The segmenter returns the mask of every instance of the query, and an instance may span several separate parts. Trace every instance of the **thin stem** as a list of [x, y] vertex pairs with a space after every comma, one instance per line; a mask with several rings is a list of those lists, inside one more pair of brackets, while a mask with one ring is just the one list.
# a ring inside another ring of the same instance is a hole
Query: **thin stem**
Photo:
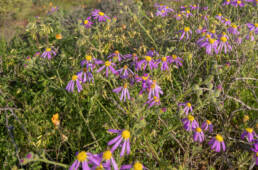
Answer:
[[45, 159], [44, 159], [38, 158], [40, 159], [36, 159], [32, 161], [37, 161], [44, 162], [50, 164], [57, 165], [55, 166], [60, 166], [66, 168], [68, 168], [69, 165], [64, 164], [52, 161]]

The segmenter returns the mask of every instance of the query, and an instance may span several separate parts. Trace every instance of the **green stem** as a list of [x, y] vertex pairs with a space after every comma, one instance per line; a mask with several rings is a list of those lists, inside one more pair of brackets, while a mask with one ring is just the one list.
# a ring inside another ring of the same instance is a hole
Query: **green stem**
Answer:
[[40, 159], [36, 159], [32, 161], [37, 161], [44, 162], [48, 164], [52, 164], [58, 166], [65, 167], [63, 168], [68, 168], [68, 165], [56, 162], [45, 159], [44, 159], [38, 158]]

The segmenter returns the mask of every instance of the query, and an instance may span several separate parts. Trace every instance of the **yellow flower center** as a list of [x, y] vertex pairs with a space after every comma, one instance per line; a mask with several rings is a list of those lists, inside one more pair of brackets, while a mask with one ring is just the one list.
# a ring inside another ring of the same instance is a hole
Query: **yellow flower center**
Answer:
[[152, 83], [151, 85], [151, 89], [154, 89], [156, 85], [156, 83]]
[[256, 23], [254, 24], [257, 29], [258, 27], [258, 23]]
[[126, 64], [123, 68], [126, 70], [127, 68], [128, 70], [128, 66]]
[[186, 32], [190, 31], [190, 27], [185, 27], [184, 30], [184, 32]]
[[188, 14], [190, 14], [190, 11], [188, 10], [185, 12]]
[[155, 102], [158, 103], [160, 101], [158, 97], [155, 96], [153, 97]]
[[191, 122], [195, 120], [194, 117], [195, 116], [189, 115], [188, 118], [188, 120], [192, 121]]
[[[258, 152], [256, 152], [256, 157], [258, 157]], [[257, 1], [258, 1], [258, 0], [257, 0]]]
[[222, 16], [221, 12], [220, 14], [219, 12], [218, 16]]
[[124, 88], [128, 88], [126, 87], [128, 86], [126, 82], [123, 87]]
[[181, 17], [181, 14], [176, 15], [179, 17]]
[[232, 28], [236, 29], [238, 27], [234, 24], [230, 25], [232, 26]]
[[211, 121], [207, 120], [206, 121], [206, 122], [209, 126], [211, 123]]
[[102, 12], [97, 13], [101, 16], [104, 16], [104, 13]]
[[162, 61], [165, 62], [166, 62], [167, 58], [166, 57], [162, 57]]
[[227, 0], [227, 2], [230, 2], [230, 0]]
[[172, 57], [174, 60], [178, 58], [177, 57], [176, 55], [172, 55]]
[[50, 52], [51, 50], [51, 48], [46, 48], [46, 52]]
[[165, 13], [165, 10], [160, 11], [163, 13]]
[[149, 56], [145, 56], [145, 60], [148, 62], [149, 62], [153, 59]]
[[111, 63], [110, 61], [106, 61], [105, 64], [106, 67], [108, 67], [112, 64]]
[[190, 108], [191, 107], [191, 103], [188, 102], [186, 105], [188, 105], [186, 106]]
[[137, 162], [133, 165], [133, 169], [136, 170], [142, 170], [143, 169], [143, 165], [141, 163]]
[[226, 22], [229, 21], [226, 17], [225, 20]]
[[219, 39], [223, 42], [227, 42], [227, 38], [224, 36], [223, 36]]
[[222, 142], [223, 141], [223, 137], [219, 134], [217, 134], [215, 138], [216, 138], [217, 141]]
[[142, 79], [146, 81], [148, 78], [148, 76], [142, 76]]
[[130, 137], [130, 132], [128, 130], [124, 130], [122, 133], [122, 137], [125, 139], [129, 139]]
[[88, 61], [91, 61], [92, 60], [92, 56], [88, 56], [90, 55], [86, 56], [85, 55], [85, 59]]
[[104, 152], [103, 155], [103, 159], [106, 160], [110, 160], [112, 156], [112, 155], [111, 151], [108, 150]]
[[78, 77], [77, 75], [73, 75], [72, 78], [73, 81], [76, 81]]
[[248, 133], [252, 133], [253, 131], [253, 129], [251, 128], [246, 128], [246, 130]]
[[198, 127], [197, 129], [196, 127], [196, 132], [200, 133], [201, 131], [202, 133], [202, 129]]
[[119, 53], [119, 51], [117, 50], [114, 52], [117, 56]]
[[209, 38], [207, 39], [211, 38], [210, 34], [206, 34], [206, 38]]
[[237, 4], [241, 4], [241, 1], [237, 1]]
[[215, 42], [215, 39], [211, 38], [209, 38], [209, 43], [212, 44]]
[[85, 25], [88, 24], [89, 21], [88, 20], [84, 20], [84, 23]]
[[200, 26], [198, 28], [199, 30], [203, 30], [201, 29], [204, 27]]
[[215, 29], [214, 29], [210, 31], [211, 33], [215, 34], [216, 30], [215, 32]]
[[80, 162], [82, 162], [86, 160], [87, 158], [87, 153], [84, 151], [80, 152], [77, 156], [77, 160]]

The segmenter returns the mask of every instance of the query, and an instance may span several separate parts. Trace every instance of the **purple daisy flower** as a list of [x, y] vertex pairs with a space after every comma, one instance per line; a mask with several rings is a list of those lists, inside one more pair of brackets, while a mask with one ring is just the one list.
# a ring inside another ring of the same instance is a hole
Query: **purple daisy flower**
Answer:
[[93, 69], [97, 66], [94, 64], [102, 64], [103, 62], [102, 61], [95, 58], [89, 55], [86, 55], [84, 60], [81, 61], [81, 67], [85, 67], [83, 66], [86, 65], [86, 68], [92, 71], [92, 69]]
[[79, 169], [79, 168], [82, 163], [82, 169], [85, 170], [90, 170], [89, 163], [89, 162], [93, 162], [95, 164], [99, 164], [98, 160], [95, 158], [94, 157], [92, 154], [84, 151], [83, 151], [79, 153], [78, 153], [76, 157], [77, 158], [70, 167], [69, 170], [75, 170]]
[[118, 136], [113, 139], [107, 143], [109, 144], [107, 145], [113, 145], [113, 147], [111, 149], [112, 152], [116, 150], [119, 146], [123, 140], [122, 149], [120, 155], [121, 158], [125, 153], [125, 149], [128, 156], [130, 153], [130, 132], [127, 130], [117, 130], [111, 129], [107, 131], [109, 131], [109, 132], [118, 134]]
[[232, 25], [227, 29], [229, 33], [230, 33], [234, 35], [239, 35], [238, 27], [234, 24], [230, 24]]
[[148, 101], [144, 104], [148, 104], [150, 106], [147, 108], [150, 108], [155, 105], [160, 105], [160, 98], [156, 96], [151, 97], [153, 98], [148, 99]]
[[113, 92], [118, 93], [121, 91], [122, 91], [120, 98], [121, 102], [122, 100], [125, 101], [126, 101], [126, 99], [130, 100], [130, 96], [129, 91], [127, 87], [128, 86], [126, 82], [124, 85], [124, 86], [119, 87], [113, 90]]
[[176, 20], [181, 20], [182, 16], [181, 14], [176, 14], [175, 16]]
[[194, 5], [190, 5], [190, 9], [193, 10], [199, 9], [199, 5], [195, 5], [194, 3]]
[[254, 156], [254, 157], [256, 161], [256, 165], [258, 165], [258, 144], [256, 141], [253, 146], [255, 147], [250, 149], [255, 153]]
[[[106, 77], [108, 77], [108, 71], [110, 70], [113, 74], [117, 74], [117, 71], [112, 67], [115, 66], [114, 62], [113, 64], [110, 60], [108, 61], [106, 61], [103, 66], [100, 67], [97, 71], [97, 72], [101, 72], [104, 68], [106, 68], [105, 75], [106, 73]], [[99, 62], [100, 64], [104, 62]]]
[[127, 65], [124, 65], [124, 67], [116, 71], [120, 74], [121, 79], [122, 78], [128, 78], [130, 74], [131, 75], [134, 75], [133, 71], [129, 68], [128, 67]]
[[94, 78], [92, 73], [86, 68], [84, 68], [83, 71], [79, 72], [78, 74], [78, 78], [84, 83], [88, 81], [88, 82], [92, 82], [93, 83], [94, 82]]
[[142, 88], [139, 94], [141, 95], [142, 93], [148, 89], [148, 83], [149, 85], [151, 81], [149, 75], [146, 73], [142, 76], [141, 77], [137, 75], [135, 76], [136, 82], [141, 82], [142, 84]]
[[175, 63], [177, 68], [182, 66], [183, 59], [175, 55], [172, 55], [172, 59], [170, 61], [171, 63]]
[[151, 56], [152, 57], [157, 56], [158, 58], [159, 54], [154, 48], [152, 48], [147, 52], [146, 56]]
[[139, 61], [137, 64], [137, 68], [144, 70], [145, 70], [148, 65], [151, 70], [155, 68], [156, 66], [155, 62], [154, 61], [151, 56], [148, 55], [144, 57], [144, 60]]
[[211, 144], [211, 149], [215, 151], [216, 152], [220, 152], [222, 147], [223, 152], [224, 150], [225, 152], [226, 148], [223, 137], [219, 134], [217, 134], [216, 137], [211, 139], [208, 143], [210, 146]]
[[185, 13], [186, 18], [191, 17], [189, 16], [193, 16], [194, 15], [190, 12], [192, 11], [187, 10], [182, 12], [184, 15]]
[[255, 32], [251, 31], [246, 35], [245, 39], [246, 37], [246, 40], [254, 41], [255, 40], [254, 37], [254, 33]]
[[106, 58], [109, 58], [107, 59], [111, 58], [115, 60], [122, 61], [123, 57], [124, 59], [123, 54], [122, 56], [118, 50], [117, 50]]
[[163, 92], [164, 91], [162, 91], [160, 86], [156, 83], [156, 80], [151, 81], [149, 84], [150, 84], [149, 87], [149, 91], [148, 98], [149, 100], [152, 96], [156, 96], [159, 97], [159, 94], [161, 94], [162, 96]]
[[245, 5], [243, 1], [239, 0], [236, 0], [231, 3], [231, 4], [236, 7], [244, 7]]
[[49, 60], [50, 59], [54, 56], [56, 56], [56, 52], [50, 48], [46, 48], [44, 52], [42, 53], [41, 57], [46, 58], [46, 56]]
[[206, 41], [199, 46], [206, 48], [206, 52], [208, 55], [212, 55], [214, 51], [217, 55], [218, 51], [217, 49], [218, 43], [219, 42], [215, 39], [211, 38], [209, 38], [208, 41]]
[[163, 5], [156, 5], [154, 6], [158, 8], [156, 14], [156, 16], [160, 16], [164, 17], [168, 15], [170, 12], [174, 12], [174, 10], [173, 9], [168, 7], [169, 6]]
[[165, 57], [166, 56], [163, 57], [157, 61], [157, 64], [160, 64], [161, 62], [161, 69], [162, 71], [169, 70], [168, 63], [169, 65], [169, 61], [171, 61], [171, 56], [167, 56]]
[[76, 81], [77, 90], [79, 93], [82, 89], [81, 82], [81, 80], [80, 80], [78, 75], [73, 75], [72, 77], [72, 81], [71, 79], [66, 87], [66, 90], [69, 92], [73, 92], [74, 90], [74, 84]]
[[232, 47], [231, 46], [228, 42], [229, 37], [225, 34], [227, 33], [221, 33], [223, 34], [219, 36], [218, 51], [218, 53], [222, 51], [223, 51], [224, 48], [224, 53], [226, 54], [227, 52], [232, 51]]
[[201, 142], [199, 143], [203, 142], [205, 137], [204, 138], [204, 134], [201, 128], [197, 127], [194, 131], [193, 136], [193, 140], [196, 142]]
[[191, 113], [193, 111], [192, 106], [190, 102], [184, 102], [186, 103], [181, 103], [177, 106], [185, 106], [183, 110], [183, 111], [187, 116], [189, 114], [189, 110]]
[[232, 24], [231, 23], [231, 21], [229, 19], [225, 18], [221, 21], [221, 22], [225, 24], [225, 26]]
[[226, 0], [221, 4], [224, 5], [230, 5], [231, 4], [231, 0]]
[[212, 121], [207, 120], [203, 122], [201, 126], [201, 128], [205, 131], [209, 129], [210, 134], [213, 130], [213, 126], [211, 122]]
[[136, 162], [132, 164], [124, 165], [121, 166], [120, 170], [143, 170], [148, 169], [144, 167], [144, 165], [137, 161]]
[[100, 22], [104, 22], [108, 20], [111, 20], [109, 19], [111, 18], [106, 15], [104, 15], [106, 14], [97, 9], [96, 8], [93, 12], [92, 10], [92, 15], [94, 18], [95, 19], [99, 21]]
[[220, 13], [214, 17], [220, 21], [222, 21], [223, 17], [221, 13]]
[[192, 33], [191, 29], [189, 28], [191, 27], [187, 27], [183, 28], [185, 29], [178, 31], [182, 33], [180, 37], [180, 41], [181, 40], [185, 37], [186, 37], [186, 40], [190, 39], [190, 37]]
[[82, 21], [81, 25], [82, 25], [86, 28], [90, 28], [91, 27], [93, 23], [91, 21], [91, 17], [87, 17], [86, 19]]
[[249, 30], [250, 31], [254, 31], [256, 35], [257, 33], [258, 35], [258, 23], [252, 24], [253, 23], [248, 23], [246, 24]]
[[198, 126], [199, 128], [199, 125], [197, 121], [195, 120], [194, 116], [190, 115], [187, 116], [189, 117], [182, 119], [182, 123], [184, 124], [183, 128], [184, 127], [186, 131], [190, 131], [196, 129]]
[[114, 170], [119, 170], [118, 166], [115, 160], [112, 155], [112, 151], [108, 150], [98, 155], [97, 156], [100, 163], [94, 166], [93, 165], [93, 170], [95, 167], [95, 170], [97, 170], [97, 168], [111, 170], [111, 168], [112, 166]]
[[206, 32], [207, 30], [201, 26], [200, 25], [196, 31], [194, 31], [198, 34], [201, 34]]
[[241, 138], [244, 139], [247, 135], [247, 138], [248, 142], [252, 142], [254, 139], [254, 138], [256, 135], [255, 131], [251, 128], [246, 128], [244, 132], [242, 133]]

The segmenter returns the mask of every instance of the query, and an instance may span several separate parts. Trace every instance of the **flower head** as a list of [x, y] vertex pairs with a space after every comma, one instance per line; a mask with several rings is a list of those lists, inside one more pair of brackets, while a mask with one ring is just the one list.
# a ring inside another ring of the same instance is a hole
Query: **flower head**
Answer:
[[183, 111], [187, 116], [190, 110], [191, 113], [193, 110], [192, 106], [190, 102], [186, 102], [184, 103], [180, 103], [179, 106], [185, 106], [183, 110]]
[[207, 130], [209, 129], [209, 132], [212, 132], [213, 130], [213, 126], [211, 122], [212, 121], [207, 120], [203, 122], [201, 126], [202, 129], [206, 131]]
[[211, 144], [211, 149], [215, 151], [216, 152], [220, 152], [222, 147], [223, 152], [224, 150], [225, 152], [226, 148], [223, 137], [219, 134], [217, 134], [216, 137], [211, 139], [208, 143], [210, 146]]
[[100, 62], [101, 63], [104, 65], [98, 69], [97, 72], [101, 72], [105, 67], [106, 69], [106, 73], [105, 71], [106, 77], [108, 77], [108, 73], [109, 69], [113, 74], [116, 74], [118, 72], [112, 67], [116, 65], [109, 60], [108, 60], [106, 61], [104, 62], [106, 63]]
[[121, 91], [122, 91], [120, 98], [121, 102], [122, 100], [125, 101], [127, 100], [125, 99], [129, 99], [130, 101], [130, 96], [128, 88], [128, 84], [126, 82], [124, 85], [117, 88], [113, 90], [113, 92], [118, 93]]
[[82, 165], [82, 169], [85, 170], [90, 170], [89, 163], [92, 162], [94, 164], [99, 164], [98, 160], [90, 153], [83, 151], [79, 152], [76, 156], [76, 159], [70, 167], [69, 170], [77, 170], [79, 167], [81, 163]]
[[82, 25], [86, 28], [90, 28], [92, 26], [93, 22], [91, 21], [91, 17], [87, 17], [84, 21], [83, 19], [81, 25]]
[[95, 19], [99, 21], [100, 22], [104, 22], [111, 19], [109, 18], [111, 17], [109, 17], [104, 13], [97, 9], [96, 8], [93, 12], [92, 10], [92, 15], [94, 18]]
[[56, 52], [53, 50], [51, 49], [53, 48], [46, 48], [44, 52], [42, 53], [41, 57], [46, 58], [46, 56], [49, 60], [50, 59], [54, 56], [56, 56]]
[[252, 142], [254, 140], [254, 136], [256, 136], [256, 135], [255, 131], [251, 128], [246, 128], [244, 132], [242, 133], [241, 138], [244, 139], [247, 135], [247, 138], [248, 142]]
[[189, 117], [182, 119], [182, 124], [183, 122], [184, 127], [186, 130], [187, 131], [193, 130], [198, 127], [199, 127], [199, 125], [197, 121], [195, 120], [194, 116], [190, 115], [187, 116]]
[[72, 78], [72, 80], [70, 80], [66, 87], [66, 90], [69, 92], [73, 92], [74, 90], [74, 84], [76, 81], [77, 90], [79, 93], [82, 89], [81, 82], [81, 80], [80, 80], [78, 75], [73, 75]]
[[200, 142], [200, 143], [204, 141], [204, 134], [201, 128], [200, 127], [196, 127], [198, 128], [195, 128], [193, 136], [194, 141], [199, 142]]
[[123, 165], [121, 166], [120, 170], [142, 170], [146, 169], [143, 165], [143, 164], [138, 161], [134, 162], [133, 164]]

